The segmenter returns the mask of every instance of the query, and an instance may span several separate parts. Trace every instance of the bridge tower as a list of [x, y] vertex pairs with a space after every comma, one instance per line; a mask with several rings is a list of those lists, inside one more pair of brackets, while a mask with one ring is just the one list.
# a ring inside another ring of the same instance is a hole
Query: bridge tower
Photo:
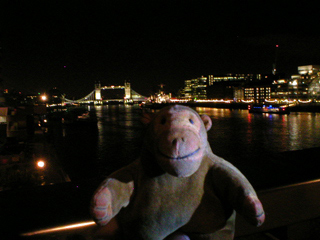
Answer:
[[125, 89], [125, 100], [127, 100], [127, 101], [132, 99], [131, 85], [130, 82], [125, 81], [124, 85]]
[[96, 83], [95, 84], [95, 100], [101, 100], [101, 85], [100, 81]]

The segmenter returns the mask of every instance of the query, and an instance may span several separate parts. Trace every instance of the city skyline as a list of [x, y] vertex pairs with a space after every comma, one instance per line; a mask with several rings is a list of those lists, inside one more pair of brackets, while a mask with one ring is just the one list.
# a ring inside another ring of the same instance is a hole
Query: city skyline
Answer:
[[[172, 92], [167, 92], [165, 89], [165, 84], [158, 84], [156, 88], [154, 88], [154, 92], [150, 92], [150, 94], [146, 96], [136, 92], [135, 90], [130, 87], [135, 94], [145, 98], [151, 98], [160, 91], [164, 94], [169, 94], [175, 98], [178, 97], [178, 98], [182, 96], [181, 93], [185, 91], [187, 85], [193, 81], [197, 81], [200, 79], [204, 79], [204, 84], [206, 84], [201, 87], [213, 87], [217, 83], [222, 83], [229, 84], [242, 82], [244, 85], [244, 82], [251, 83], [251, 86], [256, 83], [260, 87], [259, 82], [270, 85], [270, 88], [273, 84], [277, 84], [278, 80], [282, 84], [297, 81], [296, 79], [300, 77], [302, 81], [307, 76], [301, 77], [304, 75], [316, 75], [320, 66], [320, 65], [307, 65], [303, 66], [297, 66], [297, 73], [292, 75], [291, 77], [283, 77], [282, 75], [268, 74], [240, 74], [234, 73], [211, 75], [203, 75], [199, 77], [194, 77], [187, 79], [185, 79], [179, 89], [175, 89], [173, 95]], [[62, 90], [55, 87], [51, 87], [53, 88], [47, 89], [43, 92], [38, 92], [34, 91], [30, 92], [18, 92], [17, 89], [10, 89], [6, 88], [4, 89], [6, 93], [19, 93], [25, 96], [32, 96], [36, 95], [40, 97], [48, 95], [55, 95], [60, 94], [66, 96], [66, 98], [70, 98]], [[92, 89], [87, 89], [88, 94], [77, 99], [73, 97], [72, 100], [79, 100], [90, 95], [89, 99], [93, 97], [92, 93], [97, 89], [98, 84], [102, 90], [107, 89], [124, 89], [127, 83], [132, 84], [130, 81], [124, 81], [124, 84], [117, 85], [113, 84], [105, 85], [101, 84], [101, 81], [96, 81]], [[181, 98], [187, 98], [185, 96]], [[218, 86], [217, 90], [220, 88]], [[221, 98], [221, 95], [218, 97]]]
[[289, 76], [296, 73], [298, 65], [320, 64], [320, 49], [317, 47], [320, 37], [313, 25], [316, 21], [316, 8], [311, 8], [306, 5], [301, 6], [279, 2], [258, 3], [247, 1], [241, 4], [226, 1], [222, 2], [206, 3], [201, 1], [180, 3], [176, 2], [155, 1], [151, 3], [140, 1], [133, 3], [126, 1], [114, 3], [103, 1], [95, 1], [91, 2], [77, 1], [52, 2], [48, 4], [25, 1], [19, 5], [7, 2], [2, 9], [6, 10], [2, 15], [5, 24], [1, 27], [2, 69], [4, 87], [27, 91], [34, 90], [43, 91], [56, 86], [71, 97], [83, 97], [90, 92], [95, 81], [99, 81], [104, 85], [122, 84], [126, 80], [131, 81], [133, 89], [144, 95], [148, 95], [160, 84], [164, 84], [168, 92], [182, 88], [185, 80], [204, 75], [234, 73], [271, 74], [275, 60], [278, 72]]

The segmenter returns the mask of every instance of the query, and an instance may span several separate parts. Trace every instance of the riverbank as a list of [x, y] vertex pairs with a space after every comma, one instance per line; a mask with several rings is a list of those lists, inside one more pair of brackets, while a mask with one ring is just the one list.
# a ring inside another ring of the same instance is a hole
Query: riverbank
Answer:
[[[249, 105], [248, 103], [238, 102], [232, 102], [228, 103], [222, 102], [187, 102], [185, 103], [180, 103], [182, 104], [191, 107], [201, 107], [218, 108], [231, 109], [229, 110], [238, 109], [242, 109], [247, 110]], [[320, 103], [298, 103], [298, 104], [291, 106], [288, 107], [290, 112], [320, 112]], [[151, 104], [147, 104], [142, 107], [153, 109], [159, 109], [169, 105], [175, 104], [173, 103], [164, 103], [160, 104], [155, 103]]]
[[56, 152], [52, 144], [47, 141], [45, 134], [42, 129], [39, 129], [34, 132], [33, 136], [28, 138], [25, 142], [12, 139], [7, 139], [0, 154], [0, 191], [4, 191], [39, 186], [50, 185], [59, 183], [70, 182], [69, 178], [60, 165]]

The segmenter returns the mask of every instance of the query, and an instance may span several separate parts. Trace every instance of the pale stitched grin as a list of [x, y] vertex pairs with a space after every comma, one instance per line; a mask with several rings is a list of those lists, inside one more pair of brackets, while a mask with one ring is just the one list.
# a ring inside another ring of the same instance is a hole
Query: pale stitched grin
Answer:
[[169, 159], [178, 160], [184, 159], [190, 157], [194, 155], [200, 151], [200, 146], [198, 149], [191, 153], [187, 155], [179, 157], [180, 156], [176, 157], [171, 157], [166, 155], [159, 150], [159, 153], [163, 156]]

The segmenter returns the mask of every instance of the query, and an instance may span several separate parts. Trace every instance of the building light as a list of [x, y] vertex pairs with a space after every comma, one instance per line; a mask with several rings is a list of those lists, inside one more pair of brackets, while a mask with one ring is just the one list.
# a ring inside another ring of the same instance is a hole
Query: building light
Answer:
[[39, 168], [43, 169], [45, 166], [45, 162], [42, 160], [38, 160], [40, 161], [36, 161], [38, 162], [36, 163], [38, 168]]
[[96, 91], [96, 95], [95, 98], [97, 99], [101, 99], [101, 93]]

